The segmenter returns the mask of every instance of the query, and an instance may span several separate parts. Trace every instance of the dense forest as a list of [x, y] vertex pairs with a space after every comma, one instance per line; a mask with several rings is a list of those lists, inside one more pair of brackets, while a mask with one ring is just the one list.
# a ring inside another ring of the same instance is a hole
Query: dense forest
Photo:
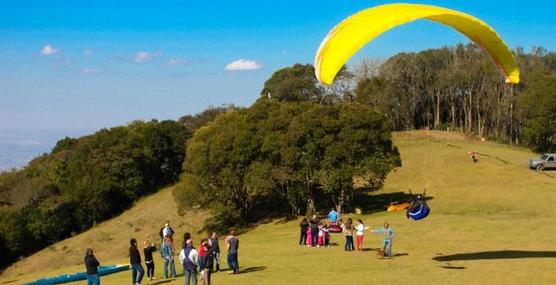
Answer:
[[526, 53], [520, 48], [515, 53], [521, 73], [521, 83], [514, 86], [507, 84], [491, 58], [476, 45], [470, 44], [428, 50], [417, 53], [403, 53], [393, 56], [381, 65], [373, 65], [371, 61], [363, 61], [353, 75], [345, 76], [345, 81], [352, 81], [353, 92], [348, 92], [349, 98], [372, 106], [389, 115], [396, 130], [425, 129], [458, 130], [485, 138], [513, 144], [527, 144], [539, 151], [548, 151], [554, 148], [553, 136], [556, 112], [554, 83], [556, 79], [556, 54], [548, 52], [541, 48], [533, 48], [531, 53]]
[[65, 138], [59, 141], [50, 153], [38, 157], [22, 170], [5, 172], [0, 175], [0, 199], [3, 205], [0, 214], [0, 243], [2, 255], [1, 265], [6, 265], [20, 257], [29, 254], [64, 238], [87, 229], [95, 224], [122, 212], [140, 197], [178, 179], [184, 157], [184, 142], [192, 135], [183, 125], [173, 121], [158, 121], [144, 122], [136, 121], [127, 126], [101, 130], [94, 134], [77, 139]]
[[316, 81], [313, 66], [298, 64], [278, 70], [266, 81], [258, 99], [252, 106], [244, 108], [227, 105], [212, 107], [197, 115], [187, 115], [176, 121], [137, 121], [124, 126], [101, 130], [90, 136], [61, 139], [50, 153], [39, 156], [22, 169], [0, 173], [0, 266], [5, 266], [18, 259], [121, 213], [140, 197], [179, 180], [174, 196], [184, 208], [201, 207], [213, 210], [214, 216], [205, 226], [213, 228], [247, 224], [269, 216], [293, 216], [334, 206], [343, 212], [352, 210], [355, 175], [367, 190], [379, 190], [387, 174], [402, 163], [396, 148], [390, 138], [393, 130], [430, 129], [460, 131], [483, 138], [514, 144], [526, 145], [538, 151], [556, 150], [556, 54], [537, 47], [528, 54], [521, 49], [515, 51], [522, 77], [519, 85], [508, 85], [490, 58], [477, 45], [469, 44], [395, 55], [384, 61], [365, 59], [349, 68], [343, 68], [332, 86], [323, 86]]

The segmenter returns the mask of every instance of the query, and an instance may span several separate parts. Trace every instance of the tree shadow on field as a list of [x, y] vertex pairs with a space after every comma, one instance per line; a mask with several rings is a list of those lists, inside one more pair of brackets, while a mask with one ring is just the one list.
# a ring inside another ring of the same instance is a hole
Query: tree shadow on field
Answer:
[[13, 279], [15, 280], [10, 280], [2, 282], [0, 284], [8, 284], [13, 283], [18, 281], [18, 279]]
[[248, 267], [239, 271], [239, 274], [250, 273], [260, 271], [266, 270], [267, 266], [258, 266], [254, 267]]
[[[360, 208], [364, 214], [369, 214], [384, 211], [386, 210], [386, 207], [392, 203], [401, 202], [409, 202], [412, 196], [408, 193], [404, 192], [397, 192], [377, 194], [370, 194], [364, 191], [355, 191], [353, 199], [353, 203], [355, 208]], [[425, 196], [425, 200], [428, 201], [434, 198], [430, 196]], [[421, 194], [423, 193], [418, 192], [413, 195]]]
[[511, 259], [530, 258], [556, 258], [556, 251], [531, 251], [509, 250], [504, 250], [500, 251], [491, 251], [468, 253], [457, 254], [449, 255], [442, 255], [431, 258], [436, 261], [456, 261], [479, 260]]

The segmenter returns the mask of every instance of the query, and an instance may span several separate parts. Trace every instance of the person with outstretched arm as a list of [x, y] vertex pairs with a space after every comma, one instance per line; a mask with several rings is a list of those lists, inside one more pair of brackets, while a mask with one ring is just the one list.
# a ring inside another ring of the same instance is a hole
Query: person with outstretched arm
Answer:
[[100, 278], [98, 272], [98, 268], [100, 265], [93, 253], [93, 249], [89, 248], [87, 250], [86, 248], [86, 253], [84, 259], [84, 263], [86, 267], [86, 271], [87, 285], [100, 285]]
[[143, 250], [144, 254], [146, 267], [147, 271], [147, 276], [149, 280], [151, 280], [155, 279], [154, 274], [155, 266], [152, 254], [156, 249], [155, 245], [150, 243], [148, 242], [150, 241], [145, 241]]
[[358, 251], [362, 251], [363, 249], [363, 243], [364, 235], [364, 231], [370, 227], [366, 227], [361, 219], [358, 219], [356, 225], [355, 224], [356, 240], [356, 247]]
[[383, 249], [385, 257], [391, 257], [392, 255], [392, 251], [391, 253], [392, 248], [392, 244], [393, 238], [395, 234], [394, 230], [390, 227], [388, 223], [384, 223], [384, 227], [378, 229], [372, 230], [373, 233], [384, 234], [383, 245]]

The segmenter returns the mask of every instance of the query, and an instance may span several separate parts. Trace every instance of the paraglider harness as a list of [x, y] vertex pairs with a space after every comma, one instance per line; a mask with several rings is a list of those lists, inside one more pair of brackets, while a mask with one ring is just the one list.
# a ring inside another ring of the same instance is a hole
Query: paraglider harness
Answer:
[[409, 208], [407, 209], [406, 216], [408, 219], [410, 218], [416, 221], [419, 220], [426, 218], [429, 214], [430, 212], [430, 208], [427, 204], [425, 198], [426, 190], [420, 195], [413, 195], [410, 190], [411, 199]]

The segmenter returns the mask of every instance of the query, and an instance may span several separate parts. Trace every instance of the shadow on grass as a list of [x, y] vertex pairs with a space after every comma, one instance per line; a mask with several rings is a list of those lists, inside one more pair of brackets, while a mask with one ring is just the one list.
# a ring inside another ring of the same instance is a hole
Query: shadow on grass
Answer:
[[152, 285], [161, 284], [168, 283], [172, 282], [176, 280], [176, 278], [170, 278], [172, 279], [168, 279], [152, 282], [154, 283], [148, 283]]
[[[392, 203], [399, 202], [406, 202], [410, 200], [412, 196], [408, 193], [404, 192], [397, 192], [377, 194], [370, 194], [364, 191], [355, 191], [353, 201], [354, 207], [359, 208], [366, 214], [369, 214], [387, 210], [384, 208]], [[431, 200], [434, 198], [430, 196], [426, 196], [425, 200]], [[413, 194], [421, 194], [419, 191]]]
[[10, 280], [2, 282], [0, 284], [8, 284], [13, 283], [19, 281], [16, 279], [14, 280]]
[[508, 250], [504, 250], [500, 251], [490, 251], [470, 253], [466, 253], [449, 255], [445, 255], [434, 257], [433, 260], [438, 261], [454, 261], [477, 260], [483, 260], [506, 259], [535, 258], [556, 258], [556, 251], [530, 251]]
[[239, 274], [243, 274], [255, 272], [260, 271], [266, 270], [267, 267], [265, 266], [258, 266], [254, 267], [248, 267], [239, 271]]
[[453, 266], [449, 265], [451, 266], [439, 266], [445, 269], [457, 270], [461, 270], [466, 268], [463, 266]]

